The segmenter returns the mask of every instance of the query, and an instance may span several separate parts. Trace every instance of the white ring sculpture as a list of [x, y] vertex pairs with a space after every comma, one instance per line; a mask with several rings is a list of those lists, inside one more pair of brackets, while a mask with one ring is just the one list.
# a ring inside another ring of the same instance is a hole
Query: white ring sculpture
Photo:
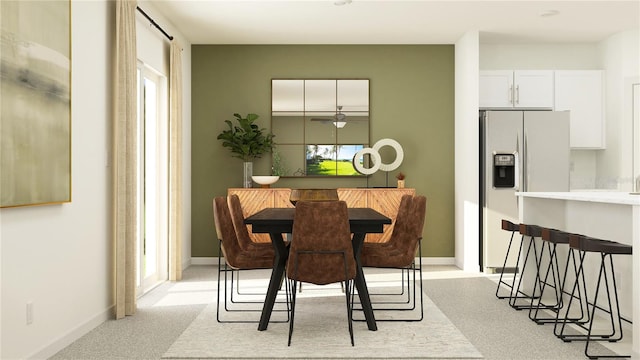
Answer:
[[[403, 161], [404, 154], [401, 145], [396, 141], [389, 138], [381, 139], [374, 144], [372, 148], [363, 148], [354, 155], [352, 162], [355, 169], [361, 174], [366, 175], [370, 175], [380, 170], [388, 172], [397, 169]], [[388, 164], [382, 163], [381, 157], [379, 151], [383, 146], [389, 146], [393, 147], [396, 153], [396, 158], [392, 163]], [[370, 154], [373, 165], [369, 168], [365, 168], [358, 160], [366, 154]]]

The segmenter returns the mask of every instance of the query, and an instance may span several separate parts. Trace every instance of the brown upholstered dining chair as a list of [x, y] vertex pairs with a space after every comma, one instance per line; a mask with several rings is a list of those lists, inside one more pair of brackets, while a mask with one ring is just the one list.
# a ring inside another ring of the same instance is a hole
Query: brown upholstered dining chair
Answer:
[[352, 347], [354, 343], [352, 321], [352, 314], [354, 281], [356, 274], [356, 264], [354, 256], [347, 207], [345, 201], [297, 201], [294, 218], [292, 238], [286, 272], [290, 288], [289, 297], [291, 304], [291, 311], [288, 344], [290, 346], [293, 331], [295, 314], [297, 285], [301, 282], [323, 285], [340, 282], [346, 282], [345, 290], [348, 325]]
[[[404, 228], [408, 226], [408, 222], [410, 219], [410, 213], [412, 210], [412, 204], [414, 196], [406, 194], [402, 196], [398, 207], [398, 211], [396, 217], [394, 221], [394, 231], [396, 227]], [[372, 242], [365, 242], [363, 246], [363, 252], [380, 251], [375, 249], [385, 248], [391, 246], [395, 243], [401, 239], [392, 231], [392, 234], [389, 239], [385, 242], [380, 242], [376, 243]], [[399, 229], [396, 233], [400, 231]]]
[[[410, 277], [409, 269], [401, 269], [401, 286], [398, 292], [391, 292], [380, 293], [370, 292], [370, 295], [373, 295], [375, 300], [371, 303], [386, 304], [410, 303]], [[408, 219], [411, 207], [413, 196], [408, 194], [402, 196], [398, 207], [398, 211], [394, 220], [393, 221], [394, 226], [402, 227], [405, 226]], [[389, 237], [386, 241], [381, 243], [365, 242], [363, 245], [362, 254], [366, 254], [369, 256], [388, 248], [393, 245], [393, 243], [400, 238], [397, 236]], [[382, 295], [386, 299], [393, 295], [398, 295], [401, 299], [406, 294], [406, 300], [402, 301], [395, 300], [393, 301], [386, 301], [378, 299], [375, 299], [378, 295]]]
[[[231, 309], [227, 301], [229, 297], [227, 294], [227, 289], [228, 273], [241, 270], [268, 269], [272, 268], [274, 259], [274, 252], [263, 246], [250, 244], [244, 249], [240, 246], [231, 217], [226, 197], [215, 197], [213, 203], [213, 212], [216, 232], [219, 240], [218, 265], [218, 283], [217, 306], [217, 321], [221, 323], [233, 322], [236, 323], [252, 323], [258, 321], [246, 320], [223, 320], [220, 315], [221, 279], [221, 273], [225, 273], [224, 284], [224, 308], [227, 312], [240, 311], [247, 311], [258, 312], [262, 309]], [[231, 279], [231, 293], [233, 293], [233, 277]], [[222, 264], [222, 255], [224, 255], [224, 264]], [[253, 303], [263, 303], [255, 301]]]
[[[409, 306], [375, 307], [374, 310], [412, 311], [416, 309], [416, 298], [418, 293], [416, 285], [416, 272], [419, 278], [419, 297], [420, 313], [418, 317], [412, 318], [377, 319], [377, 321], [421, 321], [424, 316], [424, 310], [422, 288], [422, 266], [421, 259], [422, 255], [421, 246], [422, 234], [424, 226], [426, 210], [426, 197], [405, 195], [401, 200], [400, 206], [392, 234], [388, 242], [384, 243], [366, 243], [361, 254], [361, 263], [363, 267], [396, 268], [402, 271], [402, 295], [404, 291], [405, 275], [406, 271], [407, 291], [407, 299], [400, 301], [378, 302], [372, 299], [372, 304], [409, 304]], [[418, 257], [418, 264], [415, 263], [416, 253]], [[410, 280], [412, 273], [414, 281]], [[411, 282], [413, 285], [411, 291]]]
[[[410, 273], [409, 269], [401, 269], [401, 286], [398, 292], [390, 292], [380, 293], [370, 292], [370, 295], [374, 296], [373, 303], [382, 304], [387, 304], [410, 303]], [[400, 201], [395, 219], [393, 221], [394, 227], [405, 227], [408, 220], [411, 209], [413, 196], [408, 194], [402, 196]], [[369, 257], [374, 254], [386, 251], [385, 249], [391, 249], [393, 245], [400, 238], [397, 236], [390, 236], [386, 241], [381, 243], [365, 242], [361, 253]], [[374, 299], [379, 295], [384, 295], [383, 298], [387, 299], [392, 295], [398, 295], [402, 299], [406, 294], [406, 300], [402, 300], [386, 301], [378, 299]], [[397, 234], [400, 230], [395, 230]]]
[[[238, 195], [232, 194], [227, 197], [227, 201], [236, 236], [240, 246], [243, 250], [260, 249], [259, 251], [274, 257], [274, 250], [271, 242], [257, 242], [252, 240], [246, 224], [244, 224], [244, 217], [240, 199]], [[236, 291], [231, 291], [230, 298], [231, 303], [242, 302], [235, 299], [233, 294], [242, 295], [260, 295], [262, 294], [241, 291], [240, 284], [240, 271], [231, 271], [232, 284], [235, 277], [235, 290]], [[232, 285], [232, 290], [234, 289], [233, 283]]]
[[237, 194], [231, 194], [227, 198], [229, 209], [238, 240], [242, 249], [247, 249], [257, 247], [265, 248], [267, 252], [275, 253], [274, 252], [271, 242], [256, 242], [252, 240], [246, 224], [244, 224], [244, 217], [240, 200]]

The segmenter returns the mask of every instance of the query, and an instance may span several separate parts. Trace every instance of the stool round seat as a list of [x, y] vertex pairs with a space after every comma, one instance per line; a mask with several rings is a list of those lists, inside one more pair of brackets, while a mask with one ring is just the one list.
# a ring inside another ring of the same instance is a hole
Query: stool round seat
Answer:
[[522, 235], [536, 237], [541, 237], [542, 235], [542, 227], [538, 226], [539, 225], [524, 224], [520, 224], [519, 227], [519, 231]]
[[503, 219], [502, 218], [501, 225], [501, 229], [507, 231], [516, 232], [514, 231], [519, 231], [520, 227], [519, 224], [514, 224], [513, 222]]
[[548, 241], [557, 244], [569, 244], [569, 241], [571, 233], [555, 229], [547, 228], [543, 228], [541, 234], [542, 240]]
[[606, 254], [632, 255], [632, 246], [630, 245], [619, 243], [614, 241], [599, 239], [581, 235], [571, 234], [569, 243], [570, 247], [581, 251], [590, 252], [598, 252]]

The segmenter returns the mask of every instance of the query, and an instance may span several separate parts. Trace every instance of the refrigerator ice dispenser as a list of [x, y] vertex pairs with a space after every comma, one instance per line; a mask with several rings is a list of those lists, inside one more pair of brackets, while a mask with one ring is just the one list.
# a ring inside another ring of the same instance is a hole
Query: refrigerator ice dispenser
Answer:
[[515, 183], [516, 176], [515, 155], [513, 154], [497, 153], [499, 154], [494, 154], [493, 160], [493, 188], [514, 188], [516, 184]]

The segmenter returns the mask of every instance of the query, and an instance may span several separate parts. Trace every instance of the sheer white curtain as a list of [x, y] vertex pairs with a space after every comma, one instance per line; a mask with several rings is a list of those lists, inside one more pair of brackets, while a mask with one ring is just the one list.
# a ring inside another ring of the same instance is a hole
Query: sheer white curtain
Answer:
[[170, 115], [169, 174], [170, 178], [169, 221], [169, 280], [173, 281], [181, 280], [182, 276], [182, 156], [182, 50], [178, 42], [174, 39], [171, 43], [170, 54]]
[[137, 132], [136, 39], [135, 12], [137, 4], [135, 0], [116, 0], [116, 33], [114, 77], [113, 162], [113, 231], [115, 251], [115, 314], [116, 320], [136, 313], [136, 242], [138, 218], [137, 207]]

